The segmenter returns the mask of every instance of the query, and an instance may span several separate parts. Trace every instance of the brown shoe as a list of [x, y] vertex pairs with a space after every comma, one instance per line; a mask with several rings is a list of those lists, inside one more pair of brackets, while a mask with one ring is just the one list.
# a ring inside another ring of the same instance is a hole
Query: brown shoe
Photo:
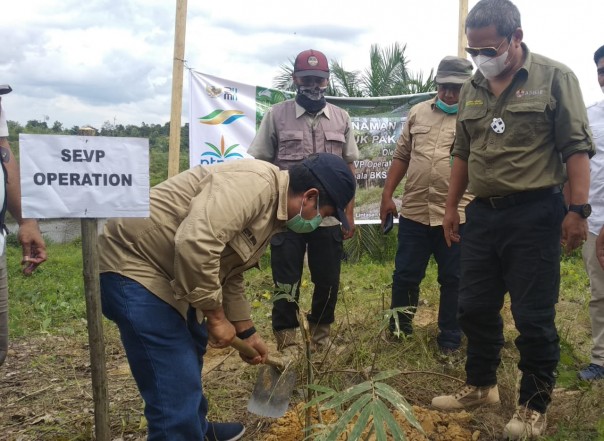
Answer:
[[545, 431], [547, 423], [546, 414], [529, 408], [523, 405], [518, 405], [512, 418], [507, 424], [504, 429], [503, 435], [505, 440], [523, 440], [541, 436]]
[[481, 406], [482, 405], [495, 404], [500, 403], [498, 389], [497, 385], [483, 387], [479, 387], [466, 384], [458, 391], [453, 395], [444, 395], [433, 398], [432, 402], [432, 406], [442, 410], [457, 410]]

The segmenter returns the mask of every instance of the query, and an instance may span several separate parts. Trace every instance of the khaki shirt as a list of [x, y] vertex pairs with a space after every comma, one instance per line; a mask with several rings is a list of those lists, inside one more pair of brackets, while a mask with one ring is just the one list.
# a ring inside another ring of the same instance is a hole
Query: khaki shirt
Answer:
[[[425, 225], [436, 226], [442, 225], [451, 171], [450, 158], [450, 153], [454, 142], [456, 118], [456, 114], [447, 114], [435, 106], [436, 98], [422, 102], [412, 107], [397, 143], [393, 158], [402, 160], [408, 164], [407, 176], [404, 187], [404, 192], [401, 205], [401, 215], [406, 218]], [[465, 223], [465, 206], [473, 199], [470, 194], [466, 193], [460, 202], [458, 209], [461, 223]]]
[[[563, 185], [566, 179], [564, 163], [573, 153], [586, 152], [591, 157], [595, 150], [590, 135], [585, 107], [577, 78], [569, 68], [560, 63], [540, 55], [531, 53], [522, 43], [527, 58], [508, 87], [497, 99], [489, 90], [487, 81], [479, 71], [463, 86], [460, 94], [458, 120], [453, 155], [468, 162], [469, 190], [478, 197], [504, 196], [508, 194]], [[490, 127], [494, 119], [501, 118], [505, 125], [504, 133], [497, 133]]]
[[[309, 113], [292, 99], [276, 104], [267, 110], [264, 116], [260, 126], [247, 152], [257, 159], [273, 163], [283, 169], [288, 169], [313, 153], [326, 152], [340, 156], [349, 164], [359, 159], [358, 147], [355, 140], [349, 115], [346, 111], [329, 103], [315, 115]], [[333, 226], [341, 224], [335, 217], [330, 216], [324, 218], [321, 226]]]
[[108, 221], [99, 239], [100, 272], [116, 272], [134, 280], [174, 307], [184, 316], [190, 304], [199, 310], [205, 309], [212, 310], [222, 306], [228, 319], [233, 322], [250, 319], [250, 306], [245, 298], [242, 272], [256, 265], [266, 248], [272, 235], [284, 230], [287, 217], [287, 196], [289, 174], [264, 161], [238, 160], [208, 167], [198, 166], [182, 173], [152, 188], [150, 198], [150, 218], [115, 218]]

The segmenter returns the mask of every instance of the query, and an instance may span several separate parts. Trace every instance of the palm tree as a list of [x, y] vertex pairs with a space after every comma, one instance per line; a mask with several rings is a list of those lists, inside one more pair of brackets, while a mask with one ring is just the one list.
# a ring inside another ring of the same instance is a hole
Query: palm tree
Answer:
[[[391, 47], [382, 49], [377, 45], [372, 45], [370, 49], [370, 67], [362, 71], [347, 71], [339, 61], [331, 60], [330, 67], [331, 73], [328, 88], [326, 95], [331, 96], [358, 97], [374, 97], [391, 96], [434, 91], [436, 87], [432, 69], [425, 81], [422, 73], [411, 75], [408, 69], [408, 61], [405, 55], [406, 46], [396, 42]], [[294, 59], [289, 59], [289, 64], [285, 63], [280, 66], [280, 72], [273, 80], [273, 87], [281, 90], [296, 91], [292, 78]]]

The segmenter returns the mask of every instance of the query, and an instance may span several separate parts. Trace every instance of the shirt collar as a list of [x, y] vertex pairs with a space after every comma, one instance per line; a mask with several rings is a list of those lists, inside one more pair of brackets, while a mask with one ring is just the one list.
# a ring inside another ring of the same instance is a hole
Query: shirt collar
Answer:
[[279, 198], [277, 212], [277, 219], [283, 221], [288, 221], [287, 199], [289, 184], [289, 172], [285, 170], [281, 170], [279, 173], [279, 184], [278, 182], [279, 190]]
[[[305, 114], [312, 115], [307, 113], [305, 109], [296, 102], [294, 100], [295, 104], [296, 118], [299, 118]], [[330, 115], [329, 106], [326, 104], [324, 108], [319, 111], [316, 115], [320, 115], [323, 114], [329, 119], [330, 119]]]

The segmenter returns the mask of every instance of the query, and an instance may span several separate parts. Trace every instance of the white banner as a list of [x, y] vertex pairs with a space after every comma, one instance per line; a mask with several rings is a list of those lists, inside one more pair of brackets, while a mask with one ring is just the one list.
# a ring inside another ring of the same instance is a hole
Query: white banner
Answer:
[[22, 205], [23, 218], [72, 218], [149, 217], [149, 148], [147, 139], [137, 138], [81, 136], [32, 135], [19, 134]]
[[[190, 83], [190, 166], [216, 163], [248, 156], [246, 152], [267, 109], [274, 104], [294, 97], [294, 93], [258, 86], [252, 86], [196, 72], [191, 70]], [[381, 194], [397, 141], [410, 108], [415, 104], [433, 97], [435, 92], [418, 94], [386, 97], [326, 97], [327, 101], [348, 111], [360, 155], [355, 164], [358, 187], [355, 199], [355, 222], [359, 224], [379, 223], [379, 210]]]
[[190, 103], [190, 166], [207, 165], [245, 157], [250, 157], [246, 152], [256, 133], [256, 87], [198, 73], [191, 70], [190, 83], [191, 98]]

